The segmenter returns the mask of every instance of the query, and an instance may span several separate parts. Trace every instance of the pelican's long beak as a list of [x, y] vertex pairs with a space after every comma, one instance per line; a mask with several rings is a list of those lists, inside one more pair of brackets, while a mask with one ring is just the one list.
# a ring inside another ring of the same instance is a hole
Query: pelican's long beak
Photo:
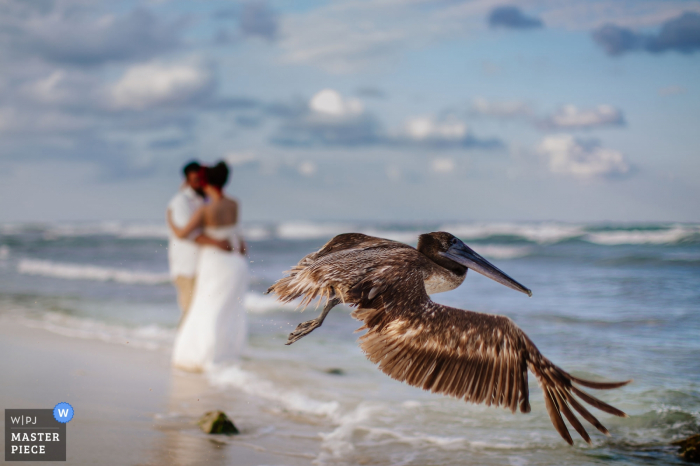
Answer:
[[474, 251], [460, 240], [445, 252], [440, 252], [440, 255], [450, 259], [491, 279], [508, 287], [526, 294], [531, 297], [532, 291], [516, 281]]

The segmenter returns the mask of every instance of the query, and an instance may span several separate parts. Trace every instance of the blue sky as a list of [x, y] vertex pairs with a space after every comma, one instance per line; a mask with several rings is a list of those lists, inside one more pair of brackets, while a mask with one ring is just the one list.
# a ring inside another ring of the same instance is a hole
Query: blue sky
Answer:
[[194, 157], [205, 162], [227, 159], [235, 170], [228, 192], [242, 200], [244, 220], [427, 220], [700, 221], [700, 1], [525, 1], [514, 4], [489, 0], [260, 1], [144, 1], [48, 0], [36, 2], [6, 1], [0, 7], [0, 221], [113, 220], [156, 220], [162, 218], [164, 205], [180, 183], [179, 167]]

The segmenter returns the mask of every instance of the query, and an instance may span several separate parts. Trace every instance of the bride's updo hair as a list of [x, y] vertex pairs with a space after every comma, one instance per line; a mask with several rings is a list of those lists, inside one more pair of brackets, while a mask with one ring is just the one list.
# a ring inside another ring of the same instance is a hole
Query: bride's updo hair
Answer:
[[223, 161], [219, 161], [217, 164], [212, 167], [207, 167], [206, 172], [206, 177], [207, 183], [213, 186], [220, 188], [224, 186], [227, 182], [229, 174], [229, 169], [227, 164]]

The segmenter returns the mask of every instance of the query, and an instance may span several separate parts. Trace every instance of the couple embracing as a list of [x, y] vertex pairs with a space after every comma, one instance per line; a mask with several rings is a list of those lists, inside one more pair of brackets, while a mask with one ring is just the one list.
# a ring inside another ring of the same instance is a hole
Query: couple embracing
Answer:
[[171, 274], [178, 293], [178, 300], [182, 314], [174, 346], [172, 363], [175, 367], [190, 371], [203, 371], [224, 363], [235, 361], [244, 350], [247, 336], [247, 325], [244, 300], [249, 281], [248, 264], [246, 256], [246, 246], [238, 227], [239, 204], [224, 194], [223, 189], [229, 177], [229, 167], [222, 161], [211, 167], [204, 167], [193, 161], [184, 167], [185, 181], [182, 188], [173, 198], [168, 206], [167, 217], [170, 229], [169, 254]]

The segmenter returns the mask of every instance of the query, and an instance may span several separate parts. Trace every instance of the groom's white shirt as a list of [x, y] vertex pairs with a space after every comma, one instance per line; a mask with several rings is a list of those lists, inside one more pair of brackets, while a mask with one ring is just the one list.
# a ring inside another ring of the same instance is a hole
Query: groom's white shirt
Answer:
[[[196, 275], [197, 262], [199, 251], [199, 246], [193, 241], [201, 232], [201, 230], [194, 230], [187, 239], [179, 239], [169, 228], [169, 253], [170, 273], [173, 278], [178, 276], [193, 277]], [[205, 203], [204, 201], [191, 187], [187, 186], [179, 191], [171, 200], [168, 206], [173, 223], [179, 228], [185, 227], [196, 210]]]

